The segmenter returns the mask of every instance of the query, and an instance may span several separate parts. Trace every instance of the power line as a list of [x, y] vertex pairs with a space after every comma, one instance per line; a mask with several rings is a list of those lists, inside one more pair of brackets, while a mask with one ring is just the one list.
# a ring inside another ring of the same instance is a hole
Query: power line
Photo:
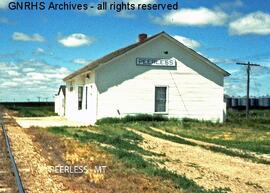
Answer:
[[[251, 77], [252, 81], [253, 79], [254, 85], [254, 89], [257, 96], [259, 96], [259, 87], [256, 82], [256, 79], [252, 76]], [[251, 69], [251, 74], [252, 74], [252, 70]], [[252, 83], [252, 82], [251, 81], [251, 83]]]
[[249, 114], [249, 99], [250, 83], [250, 71], [251, 67], [256, 66], [261, 66], [258, 64], [253, 64], [249, 62], [248, 63], [238, 62], [235, 64], [240, 65], [246, 66], [247, 76], [247, 87], [246, 102], [246, 117], [248, 120]]

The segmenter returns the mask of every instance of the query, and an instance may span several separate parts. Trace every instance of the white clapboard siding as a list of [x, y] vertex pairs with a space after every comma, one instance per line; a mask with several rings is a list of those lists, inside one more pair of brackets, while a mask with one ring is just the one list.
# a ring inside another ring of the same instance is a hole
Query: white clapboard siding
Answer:
[[[95, 123], [96, 119], [97, 105], [97, 91], [96, 86], [94, 81], [95, 79], [95, 74], [92, 72], [90, 76], [90, 79], [86, 78], [81, 78], [85, 76], [81, 76], [78, 78], [74, 79], [71, 81], [67, 82], [66, 95], [66, 116], [69, 120], [76, 121], [86, 124], [91, 124]], [[83, 98], [82, 109], [78, 111], [78, 86], [83, 86]], [[72, 82], [73, 87], [73, 91], [70, 91], [70, 88]], [[88, 92], [87, 96], [86, 95], [86, 87], [88, 87]], [[87, 109], [86, 108], [86, 97], [87, 97]]]
[[[223, 121], [225, 112], [223, 100], [223, 75], [215, 69], [214, 69], [175, 44], [175, 43], [164, 37], [161, 37], [147, 44], [143, 45], [119, 58], [101, 66], [96, 69], [95, 81], [97, 86], [98, 97], [97, 112], [97, 118], [110, 117], [118, 117], [135, 113], [154, 113], [154, 102], [155, 86], [168, 86], [168, 116], [181, 118], [186, 117], [210, 120], [216, 120]], [[177, 69], [162, 67], [136, 66], [136, 57], [157, 58], [175, 58], [177, 61]], [[163, 54], [164, 51], [168, 51], [168, 55]]]
[[60, 116], [64, 116], [65, 114], [65, 98], [64, 94], [62, 90], [61, 89], [59, 94], [55, 96], [55, 113], [56, 113]]

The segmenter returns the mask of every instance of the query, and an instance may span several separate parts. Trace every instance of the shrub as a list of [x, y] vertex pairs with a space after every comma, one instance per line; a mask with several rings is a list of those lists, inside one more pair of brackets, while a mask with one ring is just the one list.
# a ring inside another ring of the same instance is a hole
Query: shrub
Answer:
[[117, 118], [109, 117], [100, 119], [95, 123], [98, 124], [102, 124], [119, 123], [136, 122], [142, 121], [151, 122], [155, 121], [156, 122], [167, 121], [170, 119], [166, 117], [161, 115], [157, 115], [143, 114], [138, 114], [136, 115], [128, 115], [122, 118]]

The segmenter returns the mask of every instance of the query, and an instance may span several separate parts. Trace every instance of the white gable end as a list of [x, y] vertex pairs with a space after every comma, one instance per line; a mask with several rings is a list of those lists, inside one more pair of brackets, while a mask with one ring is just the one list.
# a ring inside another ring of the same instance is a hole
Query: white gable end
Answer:
[[[155, 87], [167, 87], [166, 110], [164, 113], [170, 117], [176, 117], [181, 118], [186, 117], [211, 120], [223, 120], [224, 113], [223, 92], [223, 81], [224, 75], [197, 57], [191, 54], [187, 51], [165, 36], [158, 36], [158, 37], [146, 43], [139, 46], [114, 60], [102, 65], [96, 69], [96, 83], [98, 95], [97, 118], [110, 117], [115, 117], [124, 116], [128, 114], [146, 113], [155, 114]], [[172, 67], [140, 66], [136, 65], [136, 57], [145, 58], [167, 58], [165, 59], [175, 58], [177, 63], [176, 68]]]

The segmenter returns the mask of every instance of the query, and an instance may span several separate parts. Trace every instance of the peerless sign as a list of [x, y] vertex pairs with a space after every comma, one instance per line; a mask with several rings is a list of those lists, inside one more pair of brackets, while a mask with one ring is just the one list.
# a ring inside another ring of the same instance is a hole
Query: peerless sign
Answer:
[[170, 67], [174, 67], [176, 66], [176, 62], [174, 58], [170, 59], [156, 58], [136, 58], [136, 65], [143, 66], [157, 66]]

